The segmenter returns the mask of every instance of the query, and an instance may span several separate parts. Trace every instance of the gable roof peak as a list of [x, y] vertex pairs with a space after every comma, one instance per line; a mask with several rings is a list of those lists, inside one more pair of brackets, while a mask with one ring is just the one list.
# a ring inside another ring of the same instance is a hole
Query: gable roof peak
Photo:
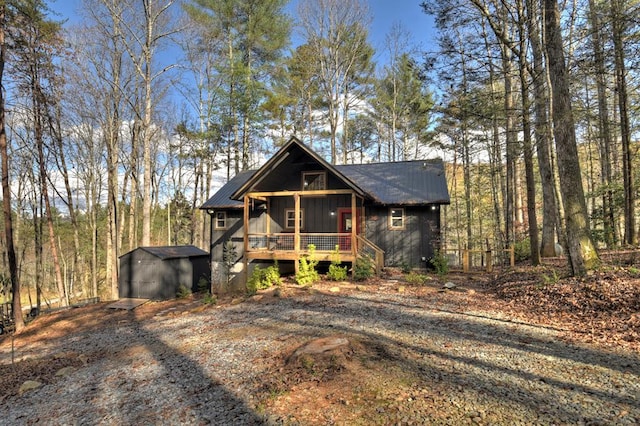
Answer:
[[241, 186], [231, 195], [231, 199], [240, 199], [246, 192], [250, 191], [289, 156], [292, 151], [297, 148], [314, 161], [318, 163], [320, 167], [332, 173], [360, 195], [364, 195], [364, 191], [350, 179], [328, 162], [321, 156], [297, 138], [297, 137], [293, 136], [261, 167]]

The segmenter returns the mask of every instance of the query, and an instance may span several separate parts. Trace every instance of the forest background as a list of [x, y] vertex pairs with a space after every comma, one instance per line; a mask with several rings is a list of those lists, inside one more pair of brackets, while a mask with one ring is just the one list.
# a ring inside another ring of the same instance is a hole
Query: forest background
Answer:
[[[207, 213], [197, 208], [226, 181], [242, 170], [257, 168], [293, 135], [335, 164], [412, 160], [439, 156], [445, 160], [452, 204], [443, 210], [443, 249], [482, 249], [515, 246], [519, 257], [536, 265], [542, 256], [556, 256], [556, 242], [564, 247], [573, 274], [582, 274], [597, 265], [597, 249], [613, 249], [637, 245], [638, 129], [640, 17], [638, 0], [577, 0], [559, 4], [554, 0], [511, 0], [415, 1], [416, 12], [431, 15], [435, 28], [405, 28], [401, 22], [394, 24], [378, 47], [370, 43], [371, 10], [365, 0], [298, 0], [293, 8], [286, 0], [80, 0], [77, 20], [65, 25], [52, 4], [39, 0], [7, 0], [0, 16], [2, 53], [0, 58], [3, 180], [2, 282], [6, 295], [10, 286], [35, 307], [54, 294], [63, 305], [78, 297], [117, 297], [118, 257], [137, 246], [191, 244], [209, 250]], [[434, 32], [435, 44], [426, 50], [411, 33]]]

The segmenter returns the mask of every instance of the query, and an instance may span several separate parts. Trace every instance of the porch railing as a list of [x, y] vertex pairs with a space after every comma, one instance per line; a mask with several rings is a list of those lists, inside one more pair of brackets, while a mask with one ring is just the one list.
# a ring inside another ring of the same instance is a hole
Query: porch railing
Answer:
[[376, 272], [379, 275], [381, 271], [384, 266], [384, 251], [367, 239], [357, 235], [357, 242], [358, 254], [368, 256], [374, 261]]
[[[301, 233], [299, 252], [303, 253], [307, 251], [309, 245], [314, 244], [316, 252], [323, 254], [325, 259], [330, 260], [330, 253], [335, 251], [337, 246], [340, 253], [344, 255], [350, 256], [354, 255], [359, 256], [363, 255], [371, 258], [374, 262], [377, 274], [379, 274], [384, 266], [384, 251], [367, 239], [361, 236], [356, 236], [356, 249], [355, 254], [352, 249], [352, 233]], [[267, 252], [295, 252], [295, 234], [291, 233], [252, 233], [248, 235], [248, 251], [254, 253], [262, 251]]]
[[[312, 243], [315, 247], [316, 251], [323, 252], [332, 252], [338, 247], [340, 252], [347, 252], [351, 253], [352, 249], [351, 237], [351, 233], [300, 233], [300, 251], [306, 251]], [[265, 250], [276, 251], [295, 251], [295, 234], [291, 233], [276, 233], [272, 234], [260, 233], [253, 233], [248, 235], [248, 247], [249, 251]]]

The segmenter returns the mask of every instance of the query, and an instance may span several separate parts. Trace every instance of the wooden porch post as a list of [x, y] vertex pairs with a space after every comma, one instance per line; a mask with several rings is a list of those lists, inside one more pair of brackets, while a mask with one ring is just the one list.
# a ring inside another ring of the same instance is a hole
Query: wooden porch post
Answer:
[[352, 220], [351, 233], [351, 241], [352, 255], [355, 257], [357, 254], [357, 236], [358, 220], [357, 209], [356, 196], [355, 192], [352, 192], [351, 197], [351, 216]]
[[271, 232], [271, 215], [270, 200], [267, 200], [266, 204], [267, 208], [266, 213], [267, 214], [266, 221], [266, 228], [265, 228], [267, 235], [267, 247], [269, 246], [268, 241], [269, 235]]
[[243, 212], [243, 268], [244, 280], [245, 286], [248, 281], [248, 256], [247, 256], [249, 245], [248, 235], [249, 231], [249, 195], [245, 195], [243, 201], [244, 201]]
[[294, 217], [295, 221], [294, 226], [294, 249], [295, 253], [294, 270], [297, 275], [299, 271], [299, 267], [300, 239], [300, 194], [296, 192], [293, 196], [294, 198]]

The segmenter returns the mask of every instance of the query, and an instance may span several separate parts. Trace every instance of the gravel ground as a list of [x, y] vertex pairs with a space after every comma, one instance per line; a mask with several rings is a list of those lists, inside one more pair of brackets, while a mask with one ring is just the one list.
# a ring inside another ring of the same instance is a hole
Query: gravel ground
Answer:
[[[284, 424], [523, 424], [610, 424], [631, 425], [640, 423], [640, 355], [634, 351], [609, 349], [567, 341], [561, 329], [509, 320], [499, 312], [483, 308], [483, 295], [474, 291], [442, 292], [432, 289], [403, 288], [393, 281], [382, 285], [358, 287], [344, 283], [338, 289], [319, 286], [311, 290], [288, 287], [244, 300], [204, 307], [195, 302], [167, 309], [160, 303], [148, 304], [130, 312], [115, 311], [103, 305], [79, 309], [36, 328], [34, 324], [14, 341], [13, 365], [10, 339], [0, 342], [0, 373], [8, 377], [0, 401], [0, 424], [113, 424], [215, 424], [219, 425]], [[292, 352], [311, 339], [336, 335], [350, 342], [349, 350], [324, 360], [291, 362]], [[41, 387], [21, 393], [17, 389], [25, 378], [41, 382]]]

